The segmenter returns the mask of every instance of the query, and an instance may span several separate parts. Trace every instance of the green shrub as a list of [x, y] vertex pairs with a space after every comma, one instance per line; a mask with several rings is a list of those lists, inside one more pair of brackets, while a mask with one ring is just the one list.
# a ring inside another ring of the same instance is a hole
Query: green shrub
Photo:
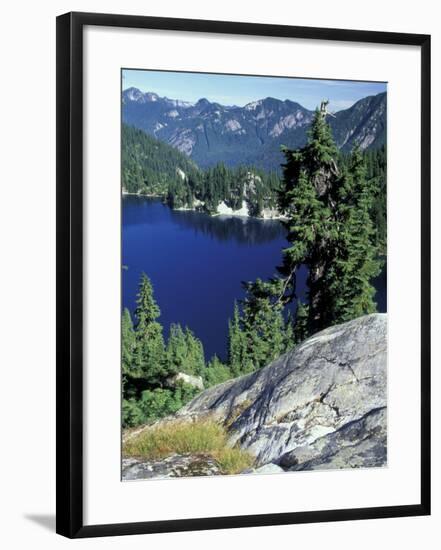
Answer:
[[146, 390], [142, 392], [139, 401], [135, 398], [124, 399], [122, 409], [122, 422], [124, 428], [151, 423], [163, 417], [174, 413], [182, 407], [194, 397], [199, 391], [199, 390], [187, 384], [180, 384], [174, 389], [167, 389], [157, 388], [153, 390]]
[[207, 365], [204, 372], [204, 383], [205, 387], [210, 387], [224, 382], [232, 378], [231, 372], [228, 366], [221, 362], [216, 355], [215, 355]]

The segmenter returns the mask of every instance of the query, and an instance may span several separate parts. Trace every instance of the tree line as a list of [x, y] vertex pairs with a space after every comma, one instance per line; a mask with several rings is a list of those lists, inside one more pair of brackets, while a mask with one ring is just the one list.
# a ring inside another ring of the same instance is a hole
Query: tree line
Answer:
[[[188, 328], [172, 327], [167, 345], [163, 341], [162, 328], [158, 322], [159, 309], [154, 299], [151, 283], [144, 274], [141, 279], [133, 324], [127, 309], [123, 316], [123, 420], [126, 426], [148, 421], [178, 409], [198, 391], [184, 385], [170, 389], [165, 386], [169, 376], [178, 372], [201, 376], [206, 387], [257, 370], [319, 330], [376, 311], [375, 290], [371, 281], [380, 273], [385, 252], [386, 226], [378, 223], [376, 206], [386, 191], [386, 150], [364, 154], [357, 147], [348, 155], [342, 156], [336, 146], [324, 112], [317, 108], [305, 147], [294, 150], [284, 148], [283, 176], [277, 194], [277, 207], [286, 214], [287, 245], [282, 251], [281, 264], [273, 278], [245, 283], [246, 297], [238, 304], [234, 304], [232, 317], [229, 322], [228, 357], [224, 364], [216, 356], [206, 364], [202, 344]], [[307, 298], [304, 303], [298, 297], [297, 274], [301, 265], [307, 268]]]
[[234, 210], [240, 209], [245, 200], [251, 216], [260, 216], [264, 208], [277, 208], [277, 195], [280, 185], [280, 177], [274, 172], [266, 172], [251, 166], [228, 167], [221, 162], [210, 168], [203, 170], [176, 149], [148, 135], [143, 131], [123, 124], [122, 131], [122, 188], [127, 193], [137, 193], [162, 197], [173, 208], [196, 208], [211, 214], [216, 213], [218, 205], [222, 202]]
[[[143, 131], [127, 125], [122, 126], [122, 184], [124, 192], [162, 197], [171, 208], [199, 209], [211, 214], [216, 213], [218, 205], [222, 202], [234, 210], [241, 209], [244, 200], [251, 216], [260, 217], [265, 208], [275, 210], [280, 209], [280, 192], [283, 187], [283, 180], [277, 172], [267, 172], [252, 166], [238, 166], [232, 169], [221, 162], [210, 168], [203, 170], [175, 148], [150, 136]], [[360, 152], [366, 165], [366, 177], [368, 181], [375, 180], [378, 190], [372, 205], [371, 210], [377, 232], [378, 243], [385, 253], [386, 245], [386, 149], [384, 145], [380, 148]], [[352, 155], [335, 149], [335, 162], [343, 169], [348, 169]]]
[[122, 187], [124, 192], [131, 193], [139, 193], [160, 196], [166, 196], [169, 188], [173, 181], [178, 182], [182, 180], [178, 171], [178, 167], [189, 176], [195, 174], [199, 171], [198, 166], [176, 149], [148, 135], [143, 131], [127, 125], [123, 124], [121, 137], [122, 173]]

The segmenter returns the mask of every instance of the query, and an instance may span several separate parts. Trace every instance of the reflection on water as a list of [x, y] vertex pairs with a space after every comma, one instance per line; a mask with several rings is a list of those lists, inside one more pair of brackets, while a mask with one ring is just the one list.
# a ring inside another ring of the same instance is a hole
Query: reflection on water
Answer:
[[282, 224], [276, 220], [261, 220], [253, 218], [249, 218], [233, 216], [209, 216], [203, 213], [188, 211], [172, 211], [171, 215], [174, 222], [183, 227], [192, 227], [196, 233], [202, 233], [222, 241], [226, 241], [233, 240], [240, 243], [255, 244], [261, 244], [285, 236], [285, 231]]
[[220, 241], [232, 241], [244, 244], [263, 244], [284, 237], [286, 233], [282, 224], [277, 220], [263, 220], [259, 219], [225, 215], [213, 216], [201, 212], [172, 210], [162, 203], [160, 199], [154, 198], [131, 196], [125, 196], [123, 200], [124, 208], [132, 210], [130, 214], [124, 221], [125, 225], [137, 223], [146, 224], [163, 223], [165, 219], [183, 229], [191, 229], [196, 234], [203, 234]]

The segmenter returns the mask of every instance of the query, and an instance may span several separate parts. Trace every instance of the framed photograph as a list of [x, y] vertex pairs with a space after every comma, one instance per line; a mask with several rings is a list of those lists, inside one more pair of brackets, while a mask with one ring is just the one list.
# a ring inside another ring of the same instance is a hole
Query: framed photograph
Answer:
[[57, 18], [57, 532], [70, 538], [422, 515], [430, 514], [430, 37], [425, 35], [70, 12]]

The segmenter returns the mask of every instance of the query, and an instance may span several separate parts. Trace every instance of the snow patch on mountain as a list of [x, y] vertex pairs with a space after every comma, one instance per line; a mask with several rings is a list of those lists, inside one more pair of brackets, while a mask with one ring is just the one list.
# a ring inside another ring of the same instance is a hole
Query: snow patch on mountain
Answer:
[[229, 119], [225, 124], [225, 128], [230, 131], [232, 132], [236, 132], [242, 129], [242, 127], [238, 120], [233, 119]]
[[262, 100], [257, 100], [259, 101], [254, 101], [249, 103], [244, 106], [244, 109], [250, 111], [255, 110], [260, 106], [262, 105]]

